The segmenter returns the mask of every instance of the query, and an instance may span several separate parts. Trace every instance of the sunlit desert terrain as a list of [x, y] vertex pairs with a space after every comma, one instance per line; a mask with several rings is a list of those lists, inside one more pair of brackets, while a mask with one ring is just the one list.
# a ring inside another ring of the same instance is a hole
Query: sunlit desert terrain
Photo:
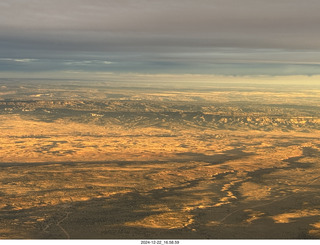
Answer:
[[299, 88], [287, 86], [265, 87], [252, 84], [203, 85], [196, 89], [168, 88], [164, 85], [152, 89], [145, 85], [116, 87], [106, 83], [93, 83], [89, 86], [76, 82], [62, 86], [53, 82], [40, 83], [1, 81], [0, 89], [0, 238], [66, 239], [75, 238], [149, 239], [154, 238], [168, 239], [277, 238], [320, 238], [320, 88], [306, 86]]

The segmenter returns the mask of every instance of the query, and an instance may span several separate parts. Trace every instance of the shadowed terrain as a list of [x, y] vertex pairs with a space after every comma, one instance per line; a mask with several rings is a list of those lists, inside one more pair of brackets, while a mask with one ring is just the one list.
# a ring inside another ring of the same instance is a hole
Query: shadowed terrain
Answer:
[[284, 238], [320, 238], [320, 116], [320, 89], [307, 87], [294, 90], [286, 87], [268, 87], [231, 84], [212, 86], [204, 85], [196, 89], [172, 89], [162, 86], [152, 89], [144, 84], [131, 88], [127, 85], [114, 87], [109, 84], [96, 83], [86, 86], [79, 82], [69, 82], [63, 87], [52, 82], [17, 82], [2, 80], [0, 86], [0, 238], [33, 238], [37, 239], [98, 238], [128, 239], [175, 238], [185, 239]]

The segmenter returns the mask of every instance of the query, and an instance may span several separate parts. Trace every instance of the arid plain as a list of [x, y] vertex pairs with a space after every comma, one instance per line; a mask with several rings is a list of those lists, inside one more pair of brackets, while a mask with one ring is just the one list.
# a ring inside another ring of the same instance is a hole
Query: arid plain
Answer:
[[67, 239], [103, 238], [122, 239], [205, 239], [276, 238], [293, 239], [320, 238], [320, 87], [308, 86], [224, 83], [202, 84], [195, 89], [192, 84], [180, 84], [176, 88], [165, 84], [150, 86], [146, 83], [134, 86], [99, 82], [85, 83], [68, 81], [62, 84], [57, 81], [25, 81], [1, 80], [0, 88], [0, 238]]

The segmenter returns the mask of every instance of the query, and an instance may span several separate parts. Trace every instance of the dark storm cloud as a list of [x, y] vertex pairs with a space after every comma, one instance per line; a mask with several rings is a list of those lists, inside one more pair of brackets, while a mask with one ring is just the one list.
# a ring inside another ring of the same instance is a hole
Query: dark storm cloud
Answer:
[[[129, 62], [139, 70], [139, 64], [153, 67], [157, 70], [166, 69], [171, 66], [180, 70], [179, 66], [192, 67], [196, 61], [206, 65], [224, 63], [230, 64], [252, 62], [278, 64], [291, 64], [315, 65], [319, 64], [320, 36], [319, 28], [320, 20], [320, 1], [313, 0], [174, 0], [152, 1], [148, 0], [2, 0], [0, 4], [0, 50], [2, 58], [9, 58], [58, 59], [61, 64], [70, 58], [75, 60], [98, 59], [105, 60], [111, 58], [113, 62], [118, 62], [113, 69], [127, 69]], [[265, 60], [260, 56], [265, 50], [271, 51], [263, 53], [267, 56]], [[105, 69], [99, 64], [95, 64], [97, 68]], [[300, 54], [301, 49], [309, 52]], [[281, 57], [276, 51], [282, 52]], [[74, 68], [81, 69], [76, 64]], [[88, 64], [87, 69], [93, 68]], [[212, 54], [209, 58], [205, 54]]]

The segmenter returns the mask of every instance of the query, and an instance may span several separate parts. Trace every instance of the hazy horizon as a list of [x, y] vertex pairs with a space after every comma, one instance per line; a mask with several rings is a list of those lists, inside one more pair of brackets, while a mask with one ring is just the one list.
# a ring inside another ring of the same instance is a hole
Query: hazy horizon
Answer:
[[141, 239], [140, 244], [184, 245], [185, 239], [198, 239], [204, 241], [211, 239], [320, 239], [320, 61], [320, 0], [47, 0], [0, 0], [0, 239], [127, 239]]
[[320, 51], [318, 26], [320, 19], [318, 12], [320, 1], [312, 0], [301, 1], [295, 0], [264, 1], [242, 0], [217, 0], [183, 1], [177, 0], [165, 1], [127, 0], [119, 1], [109, 0], [105, 1], [97, 0], [41, 1], [3, 0], [0, 4], [0, 77], [12, 77], [16, 74], [27, 77], [45, 73], [62, 79], [73, 76], [75, 80], [83, 73], [89, 73], [94, 77], [96, 73], [135, 74], [196, 74], [238, 76], [265, 76], [320, 75]]

